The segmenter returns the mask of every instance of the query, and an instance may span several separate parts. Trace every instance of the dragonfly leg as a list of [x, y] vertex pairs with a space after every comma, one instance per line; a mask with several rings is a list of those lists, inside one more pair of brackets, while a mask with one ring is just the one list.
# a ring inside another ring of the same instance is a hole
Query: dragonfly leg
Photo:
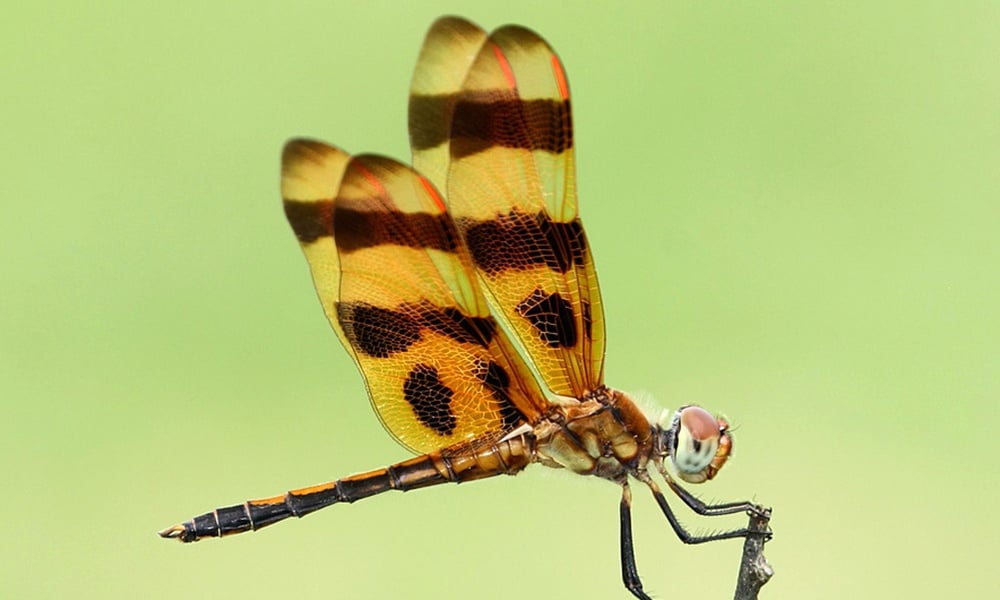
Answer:
[[[649, 487], [656, 501], [678, 538], [685, 544], [697, 544], [719, 540], [746, 537], [752, 533], [746, 528], [738, 529], [701, 535], [693, 535], [685, 529], [674, 514], [658, 485], [650, 478], [647, 472], [638, 473], [638, 478]], [[742, 512], [742, 508], [730, 512]], [[725, 512], [710, 514], [731, 514]]]
[[622, 496], [620, 504], [620, 521], [621, 563], [623, 581], [628, 591], [641, 600], [652, 600], [644, 591], [635, 563], [632, 533], [631, 512], [631, 492], [627, 480], [622, 485]]
[[765, 514], [767, 509], [747, 501], [742, 501], [713, 504], [708, 504], [701, 500], [677, 483], [662, 464], [658, 464], [657, 468], [670, 488], [688, 507], [699, 515], [708, 516], [726, 515], [746, 512], [760, 516]]

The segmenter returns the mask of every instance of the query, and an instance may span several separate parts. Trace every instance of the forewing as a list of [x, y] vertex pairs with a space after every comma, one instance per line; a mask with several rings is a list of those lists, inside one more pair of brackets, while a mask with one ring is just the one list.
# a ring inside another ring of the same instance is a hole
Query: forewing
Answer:
[[[434, 134], [411, 135], [415, 167], [421, 171], [439, 171], [444, 147], [448, 160], [446, 193], [448, 205], [498, 316], [505, 320], [531, 358], [547, 387], [554, 393], [579, 398], [603, 383], [604, 330], [603, 312], [593, 260], [577, 210], [573, 140], [569, 90], [562, 64], [547, 43], [531, 30], [508, 25], [493, 32], [481, 45], [457, 91], [443, 84], [436, 93], [427, 82], [452, 82], [454, 77], [420, 75], [421, 88], [414, 87], [411, 102], [411, 133], [414, 127], [413, 106], [423, 106], [423, 112], [450, 115]], [[441, 34], [433, 27], [420, 56], [435, 56], [440, 52], [427, 46], [448, 45], [455, 37]], [[433, 70], [438, 63], [420, 61], [416, 73]]]
[[414, 168], [433, 183], [438, 190], [445, 191], [449, 161], [449, 139], [452, 114], [467, 74], [488, 36], [480, 27], [459, 17], [447, 16], [439, 19], [428, 30], [412, 77], [408, 116], [411, 146], [414, 150]]
[[417, 452], [426, 452], [489, 433], [502, 434], [537, 418], [546, 404], [533, 377], [492, 317], [457, 229], [433, 185], [405, 165], [372, 154], [348, 158], [344, 152], [317, 142], [293, 139], [286, 147], [283, 159], [283, 189], [285, 211], [309, 263], [324, 312], [361, 369], [374, 407], [382, 422], [398, 441]]

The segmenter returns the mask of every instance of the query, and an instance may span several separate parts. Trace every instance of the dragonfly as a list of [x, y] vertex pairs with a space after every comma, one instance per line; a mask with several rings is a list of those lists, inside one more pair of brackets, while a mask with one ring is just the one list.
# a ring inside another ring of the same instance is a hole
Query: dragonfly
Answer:
[[696, 485], [714, 478], [732, 453], [733, 437], [727, 420], [694, 404], [647, 415], [627, 393], [604, 385], [605, 319], [593, 258], [578, 211], [569, 84], [561, 60], [543, 38], [527, 28], [508, 24], [489, 33], [465, 19], [449, 16], [437, 20], [426, 35], [412, 80], [409, 102], [409, 130], [413, 167], [374, 154], [353, 155], [314, 139], [292, 139], [283, 149], [280, 184], [285, 214], [305, 255], [325, 314], [364, 378], [371, 403], [386, 431], [417, 456], [387, 467], [215, 510], [160, 531], [159, 536], [187, 542], [251, 531], [339, 503], [351, 503], [380, 493], [515, 474], [534, 463], [611, 481], [622, 489], [619, 507], [621, 570], [626, 589], [637, 598], [646, 599], [634, 557], [630, 481], [647, 487], [676, 535], [687, 545], [750, 536], [746, 528], [693, 536], [679, 521], [651, 472], [658, 473], [670, 491], [698, 515], [714, 516], [765, 510], [749, 501], [708, 504], [684, 488], [678, 480]]

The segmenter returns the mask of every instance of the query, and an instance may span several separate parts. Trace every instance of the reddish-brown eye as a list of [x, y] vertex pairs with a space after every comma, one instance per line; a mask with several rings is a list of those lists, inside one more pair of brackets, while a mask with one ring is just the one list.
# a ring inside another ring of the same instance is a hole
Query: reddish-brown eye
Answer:
[[720, 447], [720, 440], [722, 433], [719, 420], [699, 406], [688, 406], [681, 409], [679, 416], [679, 424], [674, 452], [672, 459], [680, 478], [691, 483], [699, 483], [714, 476], [714, 471], [710, 476], [708, 472]]

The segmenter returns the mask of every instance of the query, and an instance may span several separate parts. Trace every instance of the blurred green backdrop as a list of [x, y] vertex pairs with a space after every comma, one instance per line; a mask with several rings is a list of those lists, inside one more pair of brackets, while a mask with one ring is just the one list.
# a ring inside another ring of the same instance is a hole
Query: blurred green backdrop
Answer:
[[[303, 258], [281, 213], [277, 187], [279, 147], [290, 136], [319, 136], [353, 151], [373, 150], [406, 159], [405, 107], [409, 78], [425, 28], [440, 14], [460, 13], [490, 28], [513, 21], [539, 30], [561, 53], [573, 85], [582, 211], [597, 258], [609, 324], [608, 383], [649, 394], [666, 406], [695, 401], [723, 411], [736, 423], [736, 456], [719, 480], [696, 490], [710, 500], [752, 497], [775, 508], [769, 558], [778, 573], [763, 598], [976, 597], [997, 589], [991, 569], [1000, 550], [994, 427], [1000, 410], [1000, 278], [997, 274], [1000, 183], [1000, 5], [994, 2], [744, 3], [669, 2], [568, 4], [508, 0], [501, 2], [254, 2], [43, 2], [7, 9], [0, 30], [3, 217], [0, 221], [0, 445], [3, 474], [0, 596], [7, 598], [123, 597], [480, 598], [628, 598], [619, 581], [616, 487], [533, 468], [521, 476], [379, 497], [246, 536], [185, 547], [156, 538], [156, 530], [212, 508], [373, 468], [405, 457], [372, 415], [358, 374], [322, 318]], [[662, 597], [731, 598], [740, 550], [736, 541], [683, 548], [643, 491], [636, 488], [637, 552], [647, 588]], [[694, 527], [736, 526], [744, 519], [708, 522], [684, 515]]]

